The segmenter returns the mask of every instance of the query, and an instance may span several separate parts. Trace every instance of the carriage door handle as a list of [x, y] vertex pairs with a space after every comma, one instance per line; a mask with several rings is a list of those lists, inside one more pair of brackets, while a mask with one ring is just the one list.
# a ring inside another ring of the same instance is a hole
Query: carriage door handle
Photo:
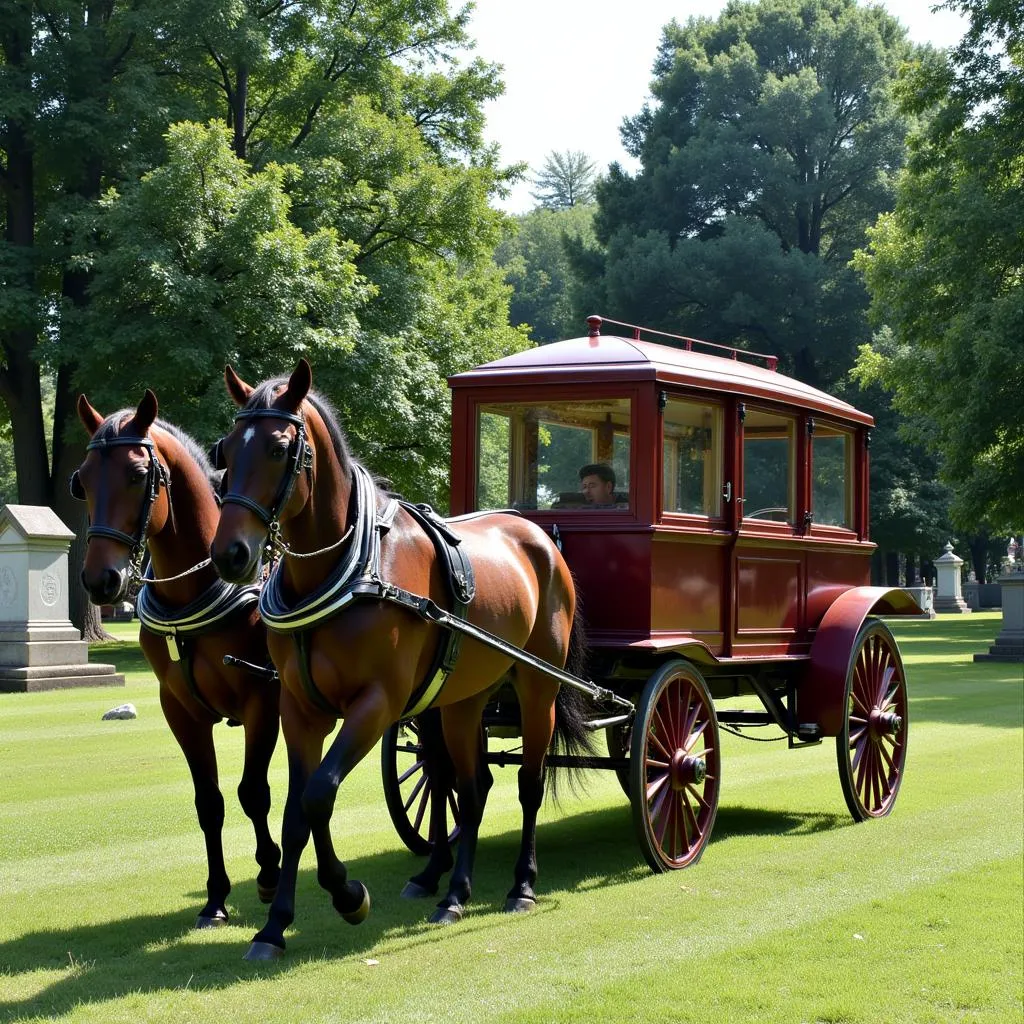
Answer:
[[722, 492], [722, 498], [727, 503], [732, 500], [732, 485], [731, 481], [727, 481], [724, 486]]

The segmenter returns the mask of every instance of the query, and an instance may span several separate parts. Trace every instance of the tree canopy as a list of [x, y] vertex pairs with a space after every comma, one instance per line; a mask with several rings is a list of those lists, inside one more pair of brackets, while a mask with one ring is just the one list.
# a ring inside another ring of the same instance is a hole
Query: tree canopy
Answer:
[[590, 204], [558, 210], [540, 208], [516, 218], [517, 232], [498, 246], [495, 258], [513, 289], [509, 312], [510, 323], [529, 325], [531, 339], [545, 343], [583, 334], [585, 326], [578, 307], [576, 283], [568, 253], [569, 245], [593, 246], [594, 240], [592, 224], [595, 205]]
[[961, 525], [976, 532], [986, 524], [997, 530], [1020, 530], [1024, 479], [1024, 385], [1024, 165], [1020, 145], [1024, 121], [1024, 18], [1018, 6], [991, 0], [966, 0], [955, 5], [970, 16], [970, 30], [945, 64], [922, 63], [910, 69], [901, 87], [901, 100], [908, 112], [931, 114], [911, 141], [911, 159], [900, 178], [896, 210], [880, 218], [857, 261], [871, 292], [873, 318], [882, 326], [872, 348], [863, 348], [857, 369], [862, 381], [881, 381], [894, 394], [894, 403], [908, 418], [907, 432], [940, 456], [942, 474], [956, 488], [953, 514]]
[[902, 27], [879, 7], [861, 7], [852, 0], [762, 0], [757, 4], [731, 0], [718, 19], [692, 18], [683, 26], [674, 21], [665, 28], [654, 66], [653, 104], [625, 122], [621, 132], [627, 151], [641, 162], [635, 176], [614, 165], [597, 187], [596, 233], [603, 250], [576, 253], [577, 266], [596, 275], [587, 304], [627, 320], [780, 354], [787, 370], [820, 387], [845, 374], [865, 333], [866, 294], [847, 264], [865, 229], [892, 201], [893, 175], [902, 163], [907, 119], [893, 105], [890, 92], [900, 64], [912, 52]]
[[596, 179], [596, 165], [583, 151], [553, 151], [547, 155], [543, 164], [531, 181], [538, 191], [530, 193], [541, 208], [559, 210], [588, 204], [594, 202]]

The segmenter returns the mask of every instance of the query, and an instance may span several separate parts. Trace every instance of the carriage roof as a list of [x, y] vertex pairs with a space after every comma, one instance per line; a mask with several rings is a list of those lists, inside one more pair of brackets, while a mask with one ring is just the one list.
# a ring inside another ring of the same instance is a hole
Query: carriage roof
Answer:
[[[546, 344], [505, 357], [448, 378], [451, 388], [517, 385], [603, 383], [654, 381], [785, 403], [855, 423], [871, 426], [874, 418], [851, 405], [784, 374], [748, 361], [751, 355], [740, 350], [717, 348], [732, 353], [729, 357], [647, 341], [610, 335], [592, 335]], [[710, 344], [686, 338], [692, 344]], [[773, 365], [774, 357], [767, 357]]]

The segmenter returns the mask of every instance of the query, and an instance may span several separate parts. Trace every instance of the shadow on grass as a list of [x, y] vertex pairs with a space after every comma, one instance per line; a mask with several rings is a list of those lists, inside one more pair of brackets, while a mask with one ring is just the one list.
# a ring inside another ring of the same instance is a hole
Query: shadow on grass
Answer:
[[[76, 970], [46, 985], [38, 994], [19, 1000], [0, 999], [0, 1022], [64, 1015], [78, 1006], [185, 988], [202, 991], [227, 989], [248, 977], [273, 977], [311, 962], [365, 957], [385, 939], [396, 950], [428, 949], [448, 940], [449, 930], [425, 923], [435, 901], [405, 901], [397, 895], [409, 875], [419, 870], [420, 861], [404, 850], [389, 850], [348, 861], [350, 877], [362, 879], [371, 891], [373, 910], [365, 923], [354, 929], [333, 913], [328, 896], [316, 883], [312, 846], [308, 847], [298, 881], [296, 926], [289, 933], [286, 957], [273, 963], [243, 964], [242, 957], [254, 932], [264, 924], [267, 909], [258, 902], [253, 878], [236, 883], [229, 904], [233, 928], [213, 934], [191, 931], [206, 892], [192, 891], [193, 911], [131, 916], [91, 926], [34, 932], [0, 944], [0, 976], [13, 977], [38, 970], [65, 970], [73, 963]], [[649, 875], [633, 833], [630, 808], [623, 797], [623, 804], [566, 816], [538, 826], [540, 912], [559, 912], [558, 891], [581, 892], [624, 884]], [[518, 829], [484, 837], [479, 842], [474, 879], [474, 901], [458, 933], [490, 928], [503, 906], [519, 844]], [[712, 843], [739, 834], [801, 835], [841, 827], [846, 820], [837, 815], [777, 813], [753, 807], [722, 807], [719, 811]]]

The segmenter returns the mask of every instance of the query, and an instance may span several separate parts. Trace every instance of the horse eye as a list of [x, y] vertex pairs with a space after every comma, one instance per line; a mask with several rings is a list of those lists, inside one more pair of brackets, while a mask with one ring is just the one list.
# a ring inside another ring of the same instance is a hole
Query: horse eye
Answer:
[[272, 460], [279, 461], [283, 460], [287, 456], [289, 449], [289, 445], [286, 444], [282, 445], [278, 444], [270, 448], [269, 456]]

